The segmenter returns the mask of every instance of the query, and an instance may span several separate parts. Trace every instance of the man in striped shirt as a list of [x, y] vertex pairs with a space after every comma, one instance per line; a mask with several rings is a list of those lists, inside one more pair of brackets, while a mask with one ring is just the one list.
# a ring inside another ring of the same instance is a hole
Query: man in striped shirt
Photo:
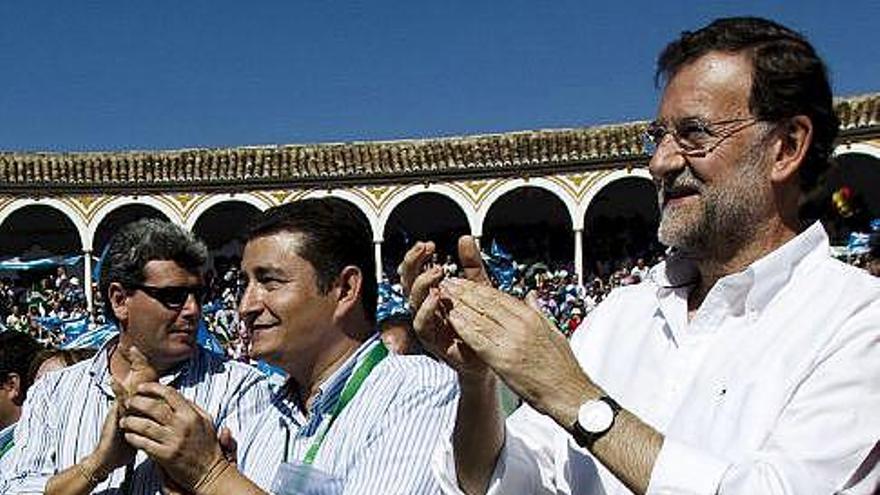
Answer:
[[252, 354], [286, 370], [290, 381], [272, 399], [271, 406], [239, 442], [238, 472], [226, 459], [205, 418], [193, 412], [181, 395], [164, 386], [144, 387], [129, 403], [130, 415], [121, 420], [128, 441], [154, 455], [172, 478], [187, 490], [198, 494], [283, 492], [288, 493], [403, 494], [439, 494], [439, 487], [430, 475], [429, 464], [433, 443], [450, 433], [458, 396], [455, 375], [426, 356], [391, 356], [377, 337], [375, 321], [377, 289], [368, 222], [352, 205], [334, 198], [302, 200], [267, 211], [251, 231], [243, 255], [242, 268], [247, 284], [239, 310], [252, 337]]
[[117, 322], [121, 332], [91, 359], [45, 376], [31, 388], [16, 432], [11, 471], [5, 474], [8, 494], [46, 493], [51, 494], [119, 493], [159, 494], [163, 476], [158, 465], [143, 451], [136, 451], [124, 438], [117, 425], [120, 405], [115, 391], [124, 392], [115, 382], [133, 391], [140, 382], [157, 381], [172, 388], [197, 405], [216, 431], [223, 431], [224, 438], [236, 435], [265, 409], [271, 397], [264, 377], [252, 368], [209, 353], [195, 343], [204, 289], [201, 271], [207, 259], [207, 248], [190, 233], [171, 223], [155, 220], [142, 220], [125, 226], [110, 242], [101, 276], [101, 292], [106, 298], [109, 317]]

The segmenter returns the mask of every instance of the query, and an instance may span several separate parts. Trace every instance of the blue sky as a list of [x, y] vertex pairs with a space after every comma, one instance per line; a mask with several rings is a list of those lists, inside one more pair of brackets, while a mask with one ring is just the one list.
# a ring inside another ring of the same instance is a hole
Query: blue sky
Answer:
[[880, 1], [678, 2], [668, 0], [595, 2], [566, 0], [548, 1], [289, 1], [45, 1], [0, 2], [0, 67], [0, 151], [158, 149], [417, 138], [577, 126], [650, 119], [658, 97], [652, 81], [656, 52], [683, 29], [693, 29], [720, 15], [766, 15], [806, 33], [829, 63], [836, 95], [848, 95], [880, 91], [880, 59], [877, 55], [877, 22], [880, 17]]

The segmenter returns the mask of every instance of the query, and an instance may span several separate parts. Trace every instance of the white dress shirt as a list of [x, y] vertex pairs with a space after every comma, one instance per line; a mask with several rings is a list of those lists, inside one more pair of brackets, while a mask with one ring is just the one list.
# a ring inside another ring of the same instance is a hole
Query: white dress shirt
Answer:
[[[42, 494], [50, 477], [77, 463], [92, 452], [99, 442], [102, 425], [114, 399], [107, 357], [110, 348], [117, 342], [115, 338], [90, 359], [44, 376], [31, 387], [15, 432], [15, 445], [8, 455], [11, 462], [3, 464], [10, 469], [5, 473], [8, 494]], [[234, 438], [240, 438], [242, 429], [268, 407], [271, 393], [264, 375], [252, 367], [222, 358], [199, 347], [196, 353], [173, 373], [160, 377], [160, 383], [173, 387], [187, 399], [198, 405], [214, 418], [214, 428], [229, 427]], [[139, 450], [131, 475], [133, 495], [158, 494], [161, 486], [157, 466]], [[127, 470], [121, 467], [112, 472], [106, 481], [99, 484], [94, 491], [104, 494], [123, 493], [120, 489]]]
[[[652, 472], [648, 494], [791, 494], [872, 493], [877, 486], [880, 421], [880, 280], [830, 258], [827, 236], [819, 223], [741, 272], [718, 280], [690, 323], [687, 314], [687, 293], [696, 273], [694, 266], [674, 256], [651, 270], [647, 283], [619, 288], [592, 312], [570, 342], [579, 362], [590, 377], [625, 408], [664, 435], [664, 442]], [[630, 494], [608, 470], [574, 442], [563, 428], [526, 405], [508, 418], [505, 443], [491, 480], [489, 494]], [[435, 450], [434, 471], [446, 493], [459, 493], [451, 444], [447, 438]]]
[[[451, 432], [458, 398], [456, 375], [447, 367], [426, 356], [401, 356], [389, 354], [373, 370], [326, 434], [313, 464], [314, 468], [342, 480], [344, 484], [343, 493], [347, 495], [399, 495], [440, 493], [439, 487], [429, 471], [432, 448], [438, 440]], [[239, 468], [244, 475], [265, 490], [269, 490], [281, 463], [302, 461], [320, 433], [326, 429], [329, 417], [348, 379], [374, 347], [381, 344], [377, 334], [370, 339], [320, 386], [306, 416], [289, 397], [287, 387], [281, 389], [261, 418], [239, 443]]]

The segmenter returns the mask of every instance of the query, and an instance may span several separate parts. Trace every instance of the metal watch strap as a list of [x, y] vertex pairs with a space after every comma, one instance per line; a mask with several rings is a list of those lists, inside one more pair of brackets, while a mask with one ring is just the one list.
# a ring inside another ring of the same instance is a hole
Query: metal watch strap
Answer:
[[572, 427], [572, 436], [578, 445], [589, 450], [591, 449], [596, 441], [607, 433], [613, 426], [616, 420], [618, 414], [622, 408], [617, 402], [608, 395], [603, 395], [596, 400], [604, 402], [609, 405], [613, 413], [613, 418], [611, 423], [608, 428], [600, 432], [588, 432], [581, 426], [579, 420], [576, 419]]

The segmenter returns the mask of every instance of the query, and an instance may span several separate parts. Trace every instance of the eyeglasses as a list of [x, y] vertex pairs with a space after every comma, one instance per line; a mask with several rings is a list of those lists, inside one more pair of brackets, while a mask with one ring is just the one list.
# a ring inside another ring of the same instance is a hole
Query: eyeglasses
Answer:
[[651, 156], [656, 152], [667, 135], [671, 135], [682, 155], [688, 157], [703, 157], [711, 153], [724, 141], [739, 132], [757, 123], [760, 119], [752, 117], [706, 122], [698, 118], [691, 117], [680, 120], [669, 125], [659, 121], [654, 121], [647, 125], [644, 135], [644, 143], [647, 151]]
[[177, 286], [159, 287], [144, 285], [135, 285], [131, 287], [140, 290], [169, 309], [178, 310], [182, 308], [186, 303], [190, 295], [193, 295], [196, 301], [200, 306], [203, 302], [207, 294], [207, 288], [203, 286]]

